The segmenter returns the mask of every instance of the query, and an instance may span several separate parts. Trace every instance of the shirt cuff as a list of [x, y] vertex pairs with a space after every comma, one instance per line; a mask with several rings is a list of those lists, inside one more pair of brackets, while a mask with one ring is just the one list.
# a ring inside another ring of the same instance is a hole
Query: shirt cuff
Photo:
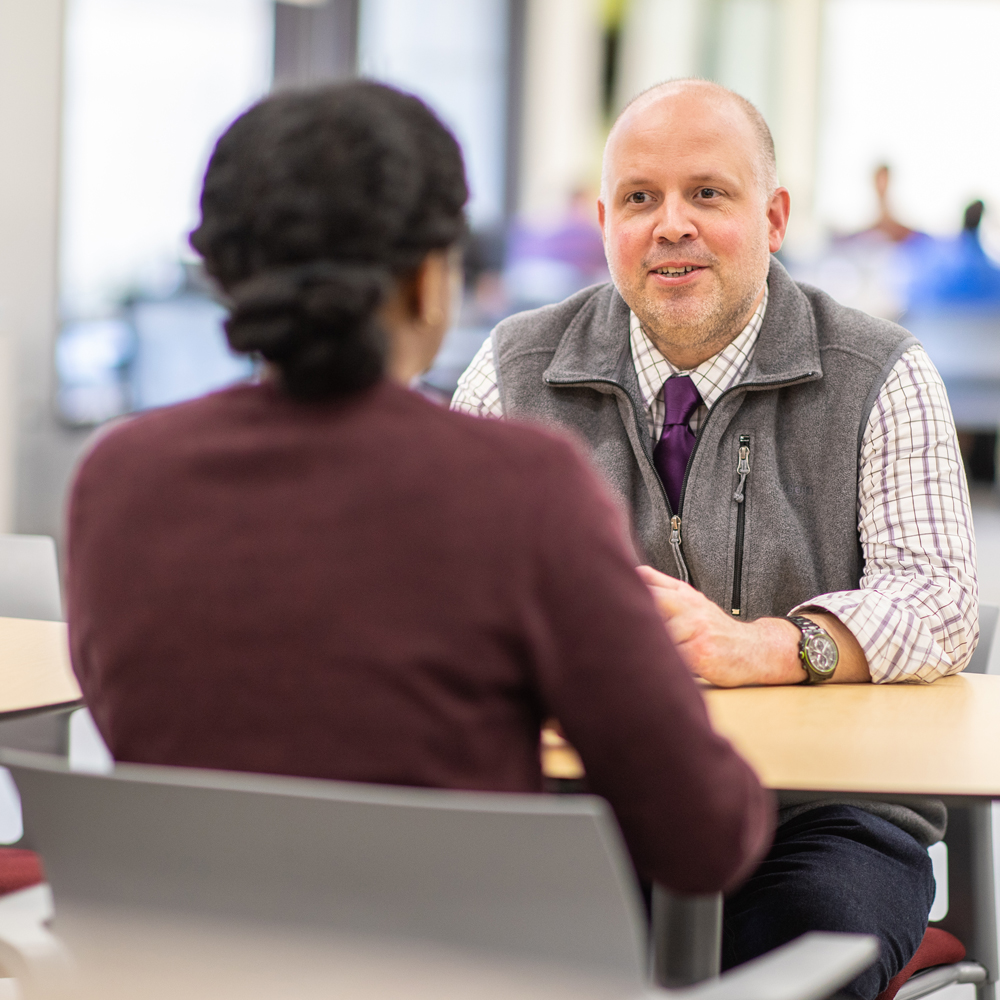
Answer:
[[[797, 614], [810, 610], [824, 611], [834, 615], [852, 632], [865, 653], [873, 683], [911, 681], [931, 682], [945, 676], [959, 672], [967, 663], [975, 646], [976, 634], [954, 641], [954, 631], [943, 627], [940, 609], [922, 607], [905, 597], [891, 596], [868, 588], [821, 595], [797, 606], [788, 613]], [[940, 633], [954, 649], [945, 648], [939, 640]]]

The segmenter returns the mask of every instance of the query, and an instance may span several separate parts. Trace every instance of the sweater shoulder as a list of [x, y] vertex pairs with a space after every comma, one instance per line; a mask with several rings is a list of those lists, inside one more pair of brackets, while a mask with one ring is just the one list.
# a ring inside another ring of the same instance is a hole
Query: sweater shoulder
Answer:
[[106, 488], [121, 482], [128, 469], [157, 479], [172, 476], [202, 450], [254, 449], [278, 423], [302, 445], [321, 453], [343, 435], [397, 441], [396, 446], [420, 451], [445, 475], [461, 478], [474, 469], [477, 476], [487, 476], [508, 492], [524, 489], [527, 481], [536, 486], [564, 475], [568, 464], [587, 465], [570, 434], [524, 423], [476, 417], [449, 410], [405, 388], [384, 382], [363, 397], [314, 408], [293, 403], [263, 386], [242, 386], [127, 418], [100, 432], [79, 464], [77, 481], [88, 480]]
[[154, 462], [173, 446], [181, 446], [187, 443], [191, 434], [217, 424], [238, 401], [245, 403], [263, 391], [259, 385], [239, 385], [190, 400], [164, 407], [129, 415], [111, 422], [96, 431], [79, 463], [79, 471], [94, 463], [115, 462], [125, 455], [145, 457]]
[[495, 469], [496, 487], [500, 486], [501, 480], [514, 474], [522, 488], [524, 477], [536, 488], [540, 483], [559, 482], [576, 467], [584, 477], [589, 474], [589, 464], [582, 448], [570, 430], [554, 426], [537, 424], [523, 420], [501, 420], [444, 409], [426, 402], [434, 411], [432, 418], [437, 427], [438, 447], [444, 447], [452, 454], [474, 455], [478, 464], [485, 460]]

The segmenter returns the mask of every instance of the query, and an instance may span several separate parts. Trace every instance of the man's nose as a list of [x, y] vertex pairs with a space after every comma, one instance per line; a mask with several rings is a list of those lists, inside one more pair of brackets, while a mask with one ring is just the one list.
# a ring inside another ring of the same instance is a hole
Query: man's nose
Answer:
[[675, 243], [685, 239], [695, 239], [698, 235], [698, 230], [693, 218], [690, 204], [679, 194], [669, 194], [664, 200], [657, 215], [653, 235], [655, 239]]

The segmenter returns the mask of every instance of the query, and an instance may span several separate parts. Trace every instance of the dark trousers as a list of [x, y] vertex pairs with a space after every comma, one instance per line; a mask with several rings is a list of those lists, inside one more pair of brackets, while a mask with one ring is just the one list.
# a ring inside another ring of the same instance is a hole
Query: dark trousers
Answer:
[[723, 970], [770, 951], [810, 930], [854, 932], [876, 935], [880, 941], [880, 959], [841, 990], [843, 995], [873, 1000], [913, 956], [923, 936], [935, 890], [932, 867], [927, 851], [912, 837], [889, 822], [851, 806], [832, 805], [815, 808], [781, 825], [769, 854], [747, 882], [724, 901]]

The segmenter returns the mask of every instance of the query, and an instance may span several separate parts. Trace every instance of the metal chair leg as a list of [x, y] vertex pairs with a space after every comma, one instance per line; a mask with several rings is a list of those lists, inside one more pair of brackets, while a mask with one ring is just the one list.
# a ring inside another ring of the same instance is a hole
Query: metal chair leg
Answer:
[[678, 896], [654, 884], [652, 896], [651, 954], [653, 979], [657, 985], [670, 988], [688, 986], [720, 975], [723, 902], [721, 894], [701, 896]]

